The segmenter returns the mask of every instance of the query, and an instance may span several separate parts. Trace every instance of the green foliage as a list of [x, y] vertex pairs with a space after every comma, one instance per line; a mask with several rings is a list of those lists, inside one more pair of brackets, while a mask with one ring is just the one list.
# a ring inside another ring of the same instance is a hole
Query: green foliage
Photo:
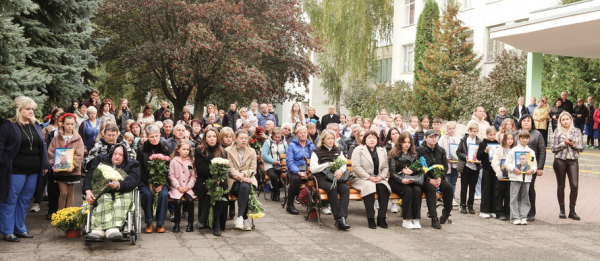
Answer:
[[386, 83], [380, 84], [372, 84], [365, 81], [356, 80], [350, 84], [349, 88], [344, 92], [343, 96], [344, 106], [349, 109], [352, 115], [359, 115], [372, 118], [378, 114], [379, 110], [385, 108], [390, 113], [396, 114], [399, 113], [403, 114], [413, 110], [411, 104], [404, 101], [412, 92], [412, 87], [411, 83], [400, 81], [397, 82], [392, 85]]
[[477, 65], [481, 62], [481, 57], [474, 53], [472, 44], [467, 43], [468, 32], [468, 28], [464, 26], [462, 21], [458, 19], [459, 6], [456, 2], [450, 1], [443, 13], [441, 21], [436, 23], [436, 29], [434, 32], [434, 42], [430, 43], [426, 53], [420, 62], [423, 64], [423, 70], [416, 72], [420, 80], [414, 87], [414, 92], [409, 101], [414, 107], [414, 112], [418, 115], [428, 115], [431, 117], [439, 117], [445, 119], [451, 119], [462, 112], [455, 106], [457, 98], [463, 96], [472, 94], [458, 92], [452, 85], [453, 80], [460, 77], [474, 75], [479, 75], [480, 71]]
[[308, 15], [312, 26], [316, 29], [316, 34], [326, 40], [324, 47], [325, 51], [317, 56], [318, 63], [323, 69], [321, 77], [323, 81], [321, 85], [327, 94], [330, 102], [335, 104], [339, 111], [343, 85], [356, 80], [366, 80], [373, 75], [375, 68], [374, 63], [376, 59], [376, 42], [380, 40], [387, 42], [391, 37], [393, 21], [393, 5], [391, 0], [304, 0], [304, 9]]
[[212, 177], [206, 181], [206, 186], [208, 191], [207, 194], [210, 198], [210, 206], [211, 206], [208, 218], [208, 224], [210, 228], [213, 228], [213, 217], [214, 207], [218, 201], [229, 201], [226, 197], [230, 190], [224, 189], [220, 184], [227, 182], [227, 177], [230, 172], [228, 164], [218, 164], [214, 163], [210, 165], [210, 172]]
[[417, 25], [417, 30], [415, 43], [414, 48], [414, 83], [416, 84], [420, 82], [419, 73], [416, 73], [423, 70], [423, 62], [422, 64], [423, 56], [425, 55], [430, 44], [432, 44], [434, 40], [433, 34], [436, 28], [437, 24], [439, 20], [439, 6], [435, 0], [427, 0], [424, 8], [419, 18]]
[[592, 95], [596, 99], [600, 98], [600, 59], [596, 59], [575, 57], [571, 57], [552, 55], [544, 55], [542, 90], [543, 94], [547, 96], [549, 105], [552, 106], [554, 100], [560, 96], [561, 92], [567, 91], [571, 96], [570, 100], [574, 102], [578, 98], [585, 98]]

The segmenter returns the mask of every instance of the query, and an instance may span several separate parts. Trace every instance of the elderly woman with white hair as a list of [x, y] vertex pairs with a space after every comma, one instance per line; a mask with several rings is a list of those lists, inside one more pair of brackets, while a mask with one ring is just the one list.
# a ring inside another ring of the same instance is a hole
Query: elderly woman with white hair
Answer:
[[16, 112], [14, 117], [4, 122], [0, 127], [0, 232], [6, 242], [19, 242], [21, 238], [33, 238], [28, 232], [24, 222], [29, 204], [37, 186], [43, 181], [42, 177], [50, 167], [48, 160], [47, 151], [40, 128], [33, 112], [38, 107], [33, 99], [25, 96], [18, 96], [14, 101]]
[[505, 107], [500, 107], [498, 112], [500, 112], [496, 116], [494, 120], [494, 126], [497, 132], [498, 131], [499, 131], [503, 121], [508, 118], [510, 118], [510, 116], [505, 112], [507, 112]]
[[80, 123], [78, 130], [78, 134], [82, 137], [86, 151], [88, 151], [92, 149], [100, 132], [100, 129], [102, 125], [102, 121], [97, 118], [97, 109], [92, 106], [87, 109], [86, 113], [88, 118]]

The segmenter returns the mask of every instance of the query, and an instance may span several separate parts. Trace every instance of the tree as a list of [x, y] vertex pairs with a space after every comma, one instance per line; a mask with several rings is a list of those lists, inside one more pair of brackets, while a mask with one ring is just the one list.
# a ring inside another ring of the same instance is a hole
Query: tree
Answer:
[[103, 33], [111, 37], [105, 52], [119, 59], [126, 68], [143, 67], [149, 70], [139, 72], [154, 77], [165, 97], [173, 103], [176, 112], [180, 112], [194, 91], [195, 115], [201, 115], [206, 102], [211, 100], [246, 101], [253, 100], [277, 102], [297, 98], [303, 94], [292, 93], [285, 87], [287, 82], [295, 83], [307, 87], [310, 76], [317, 73], [318, 67], [310, 61], [309, 53], [319, 48], [317, 40], [310, 35], [311, 27], [302, 20], [302, 12], [297, 0], [268, 1], [264, 0], [236, 1], [232, 0], [192, 1], [133, 0], [129, 1], [107, 0], [100, 10], [97, 22]]
[[423, 64], [422, 62], [424, 54], [425, 56], [429, 45], [433, 43], [434, 39], [433, 35], [439, 20], [439, 6], [435, 0], [427, 0], [424, 8], [419, 18], [417, 25], [417, 29], [416, 38], [414, 46], [414, 83], [420, 83], [419, 72], [423, 70]]
[[560, 97], [561, 92], [566, 92], [570, 93], [572, 102], [578, 98], [585, 98], [592, 95], [596, 99], [600, 98], [600, 59], [596, 59], [576, 57], [571, 57], [545, 54], [544, 56], [542, 90], [543, 94], [547, 96], [549, 105], [553, 106], [555, 98]]
[[456, 115], [460, 114], [460, 109], [456, 105], [455, 101], [458, 97], [471, 94], [458, 92], [452, 86], [453, 79], [467, 75], [479, 75], [480, 71], [477, 65], [481, 62], [481, 57], [474, 53], [472, 44], [467, 42], [468, 32], [468, 28], [464, 26], [462, 21], [458, 19], [459, 5], [454, 1], [450, 1], [443, 13], [442, 19], [436, 23], [436, 29], [433, 34], [434, 38], [433, 43], [429, 43], [429, 47], [425, 55], [421, 61], [423, 65], [423, 69], [418, 72], [420, 81], [415, 84], [413, 94], [409, 100], [414, 105], [415, 113], [432, 117], [440, 117], [444, 119], [451, 119]]
[[385, 108], [389, 113], [398, 114], [398, 113], [403, 114], [408, 111], [412, 110], [411, 103], [400, 102], [396, 99], [390, 99], [390, 94], [393, 94], [398, 97], [405, 97], [412, 92], [412, 87], [411, 83], [400, 81], [393, 84], [386, 83], [376, 84], [372, 84], [365, 81], [355, 80], [343, 94], [343, 98], [344, 106], [349, 109], [352, 115], [360, 115], [364, 117], [375, 117], [379, 112], [379, 108]]
[[393, 21], [393, 9], [392, 0], [304, 0], [304, 9], [309, 16], [311, 25], [315, 27], [317, 35], [327, 40], [324, 44], [324, 52], [317, 56], [318, 63], [323, 69], [321, 85], [327, 94], [330, 101], [334, 104], [339, 112], [343, 85], [359, 80], [365, 81], [374, 74], [376, 67], [374, 63], [377, 57], [375, 53], [377, 41], [388, 42], [391, 36]]

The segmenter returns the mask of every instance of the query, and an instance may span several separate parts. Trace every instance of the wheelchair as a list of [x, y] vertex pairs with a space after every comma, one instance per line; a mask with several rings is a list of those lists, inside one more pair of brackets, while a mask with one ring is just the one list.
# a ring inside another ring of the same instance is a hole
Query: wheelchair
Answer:
[[[132, 245], [136, 245], [138, 242], [139, 236], [141, 232], [141, 228], [142, 224], [140, 210], [141, 212], [140, 194], [137, 188], [129, 193], [133, 193], [133, 211], [127, 212], [127, 219], [123, 227], [120, 229], [123, 235], [122, 239], [117, 241], [125, 242], [129, 240]], [[87, 236], [92, 232], [91, 225], [91, 214], [94, 209], [94, 205], [92, 205], [86, 215], [84, 215], [84, 230], [83, 232], [85, 245], [91, 245], [92, 242], [102, 242], [106, 239], [104, 237], [100, 240], [91, 239]]]

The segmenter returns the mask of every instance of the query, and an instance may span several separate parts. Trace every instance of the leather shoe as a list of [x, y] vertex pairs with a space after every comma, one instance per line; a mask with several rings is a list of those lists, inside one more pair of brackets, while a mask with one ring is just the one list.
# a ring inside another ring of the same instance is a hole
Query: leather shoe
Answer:
[[215, 226], [213, 231], [213, 235], [215, 236], [219, 236], [220, 238], [221, 234], [221, 230], [220, 226]]
[[205, 229], [207, 228], [206, 224], [198, 222], [197, 228], [201, 230], [201, 229]]
[[296, 215], [300, 214], [299, 213], [299, 212], [293, 205], [291, 206], [287, 206], [286, 211], [291, 214]]
[[4, 240], [10, 242], [20, 242], [20, 239], [14, 235], [12, 234], [10, 235], [6, 235], [4, 236]]
[[442, 214], [439, 220], [440, 222], [440, 224], [445, 224], [447, 222], [448, 218], [451, 215], [449, 214]]
[[[174, 224], [173, 229], [172, 227], [172, 232], [176, 233], [179, 232], [180, 232], [180, 225], [178, 224]], [[157, 233], [158, 231], [158, 226], [157, 228]]]
[[384, 217], [378, 217], [377, 220], [377, 226], [381, 227], [382, 228], [388, 228], [387, 221], [386, 223], [386, 218]]
[[193, 226], [192, 224], [188, 224], [186, 228], [186, 232], [193, 232], [194, 230]]
[[338, 229], [342, 230], [346, 230], [350, 228], [351, 227], [348, 223], [347, 225], [346, 219], [345, 217], [341, 217], [337, 220], [339, 221], [338, 224]]
[[164, 226], [162, 226], [158, 225], [156, 228], [156, 232], [159, 233], [165, 233], [165, 229]]
[[18, 238], [33, 238], [34, 236], [30, 234], [29, 234], [26, 232], [25, 232], [21, 234], [17, 233], [13, 234]]
[[147, 224], [147, 226], [144, 230], [144, 233], [153, 233], [154, 231], [153, 224]]

